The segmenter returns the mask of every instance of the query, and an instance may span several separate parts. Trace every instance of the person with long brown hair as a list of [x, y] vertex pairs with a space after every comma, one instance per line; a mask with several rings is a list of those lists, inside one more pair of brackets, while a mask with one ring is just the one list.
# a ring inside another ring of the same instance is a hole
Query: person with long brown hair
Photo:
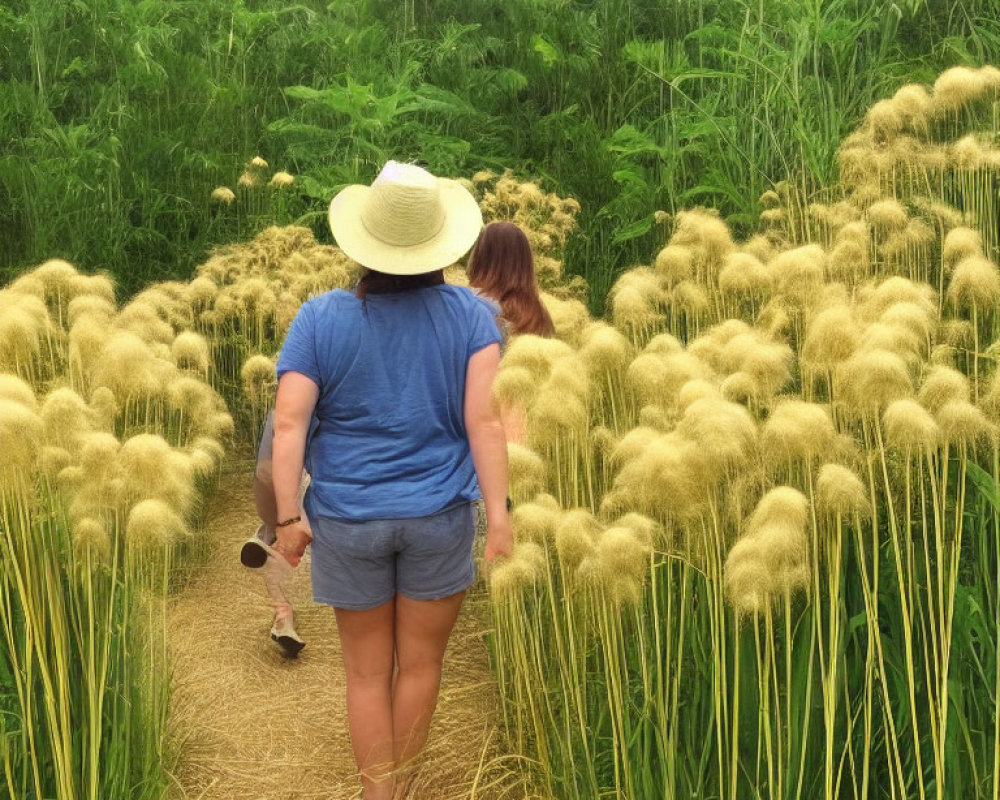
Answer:
[[547, 337], [554, 336], [555, 331], [552, 319], [542, 302], [536, 281], [533, 256], [527, 236], [514, 222], [494, 221], [484, 227], [469, 257], [467, 270], [470, 286], [496, 301], [500, 307], [500, 315], [512, 335], [531, 334]]
[[[514, 222], [494, 221], [484, 227], [468, 259], [467, 271], [471, 287], [498, 304], [500, 311], [498, 321], [503, 332], [507, 335], [527, 334], [548, 337], [555, 336], [555, 328], [550, 315], [542, 302], [536, 280], [533, 254], [527, 236]], [[524, 409], [516, 405], [505, 405], [498, 408], [507, 441], [522, 444], [527, 440], [526, 414]]]

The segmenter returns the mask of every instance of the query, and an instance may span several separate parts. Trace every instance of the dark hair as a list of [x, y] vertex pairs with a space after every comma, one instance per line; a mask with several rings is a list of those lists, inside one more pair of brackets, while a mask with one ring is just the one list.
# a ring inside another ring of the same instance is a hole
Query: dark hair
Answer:
[[394, 275], [366, 268], [355, 289], [356, 296], [364, 302], [369, 294], [380, 294], [406, 291], [444, 284], [443, 270], [439, 269], [431, 272], [414, 275]]
[[554, 324], [540, 297], [535, 279], [534, 263], [530, 245], [524, 232], [514, 223], [495, 220], [484, 227], [469, 257], [468, 270], [470, 285], [496, 300], [501, 308], [501, 315], [510, 324], [512, 334], [532, 334], [549, 337], [555, 334]]

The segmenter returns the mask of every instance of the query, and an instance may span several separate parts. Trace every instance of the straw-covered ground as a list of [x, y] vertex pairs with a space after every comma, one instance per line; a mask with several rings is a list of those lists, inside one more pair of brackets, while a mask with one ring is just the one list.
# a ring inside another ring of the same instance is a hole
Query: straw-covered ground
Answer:
[[[223, 475], [205, 520], [209, 553], [171, 605], [167, 629], [174, 656], [170, 738], [178, 759], [173, 769], [179, 797], [201, 800], [309, 800], [336, 800], [359, 797], [346, 720], [343, 671], [333, 611], [312, 603], [306, 559], [292, 591], [300, 631], [308, 645], [297, 660], [286, 660], [268, 638], [271, 616], [262, 582], [238, 564], [237, 546], [256, 523], [249, 482], [250, 464], [245, 460], [232, 464]], [[406, 797], [463, 798], [527, 798], [516, 760], [502, 753], [498, 702], [483, 637], [482, 587], [469, 598], [448, 648], [439, 705], [426, 755], [411, 777]]]

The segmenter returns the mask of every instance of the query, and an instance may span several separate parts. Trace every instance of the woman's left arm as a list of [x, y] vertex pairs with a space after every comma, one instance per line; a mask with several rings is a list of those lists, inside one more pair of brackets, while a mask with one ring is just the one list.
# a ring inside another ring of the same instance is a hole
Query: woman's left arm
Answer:
[[[312, 379], [298, 372], [286, 372], [281, 376], [278, 386], [274, 419], [273, 462], [273, 482], [279, 523], [300, 515], [298, 496], [304, 464], [305, 446], [312, 416], [319, 394], [319, 388]], [[297, 565], [311, 537], [302, 521], [276, 528], [278, 541], [276, 547], [293, 566]]]

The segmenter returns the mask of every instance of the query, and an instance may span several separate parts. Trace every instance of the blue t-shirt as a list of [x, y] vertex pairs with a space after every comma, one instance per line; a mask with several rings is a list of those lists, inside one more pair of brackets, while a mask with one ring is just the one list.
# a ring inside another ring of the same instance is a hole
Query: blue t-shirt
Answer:
[[474, 353], [501, 340], [491, 305], [468, 290], [446, 284], [401, 292], [367, 295], [367, 309], [353, 293], [338, 289], [310, 300], [301, 307], [287, 335], [277, 366], [278, 377], [291, 370], [311, 378], [320, 389], [307, 444], [305, 466], [312, 479], [303, 504], [309, 517], [354, 520], [391, 519], [427, 516], [462, 502], [477, 500], [480, 495], [464, 424], [464, 403], [467, 363]]

